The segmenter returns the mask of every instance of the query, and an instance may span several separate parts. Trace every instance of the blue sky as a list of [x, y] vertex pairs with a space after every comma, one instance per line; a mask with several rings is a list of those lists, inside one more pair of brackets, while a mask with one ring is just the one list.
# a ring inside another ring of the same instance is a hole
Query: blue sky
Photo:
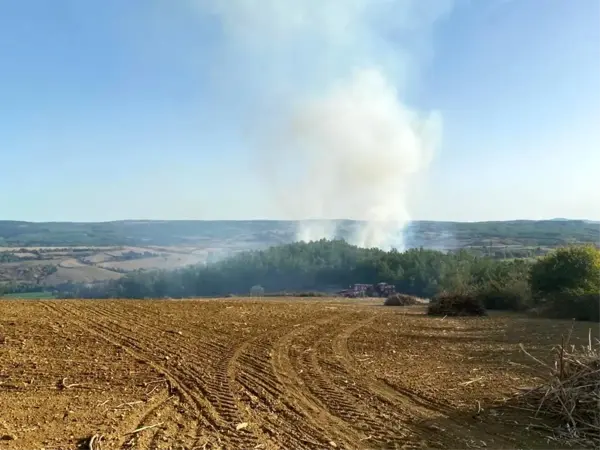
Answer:
[[[17, 220], [216, 219], [285, 218], [271, 199], [274, 186], [266, 182], [247, 129], [258, 122], [271, 123], [277, 113], [270, 106], [279, 93], [293, 90], [294, 83], [318, 87], [325, 66], [329, 77], [352, 65], [366, 47], [354, 51], [350, 44], [320, 55], [327, 60], [316, 73], [308, 67], [321, 42], [305, 29], [293, 35], [274, 35], [270, 44], [251, 51], [227, 35], [227, 21], [236, 15], [197, 7], [192, 0], [177, 2], [137, 0], [126, 1], [22, 0], [0, 2], [0, 218]], [[559, 217], [600, 219], [600, 132], [600, 3], [596, 0], [458, 0], [441, 8], [442, 0], [424, 1], [436, 11], [435, 20], [429, 20], [426, 32], [414, 32], [421, 22], [407, 18], [400, 31], [380, 36], [389, 56], [406, 62], [390, 71], [406, 104], [419, 111], [439, 111], [443, 120], [443, 137], [428, 170], [412, 183], [407, 202], [411, 216], [418, 219], [451, 220], [537, 219]]]

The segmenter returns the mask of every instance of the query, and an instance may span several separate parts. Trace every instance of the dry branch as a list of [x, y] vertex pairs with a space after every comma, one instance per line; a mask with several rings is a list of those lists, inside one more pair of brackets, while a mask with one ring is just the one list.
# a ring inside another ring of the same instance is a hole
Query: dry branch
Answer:
[[89, 440], [88, 445], [88, 450], [101, 450], [101, 442], [103, 438], [103, 436], [98, 434], [94, 434]]
[[81, 383], [66, 384], [67, 377], [66, 379], [66, 377], [61, 380], [60, 387], [64, 389], [67, 389], [78, 386], [81, 386]]
[[149, 386], [147, 385], [155, 384], [159, 383], [168, 382], [168, 379], [166, 378], [161, 378], [161, 379], [150, 381], [144, 383], [144, 386]]
[[536, 416], [542, 415], [555, 419], [560, 425], [552, 430], [556, 436], [581, 445], [598, 447], [600, 443], [600, 341], [593, 343], [590, 332], [587, 345], [579, 348], [569, 344], [572, 328], [567, 337], [563, 339], [561, 344], [553, 349], [555, 361], [553, 367], [528, 353], [521, 344], [522, 351], [538, 364], [547, 369], [548, 373], [542, 385], [535, 388], [531, 388], [515, 397], [523, 407], [535, 411]]
[[125, 406], [129, 407], [134, 405], [144, 403], [144, 401], [140, 400], [141, 401], [136, 401], [124, 403], [122, 403], [116, 406], [114, 409], [118, 409], [123, 407]]
[[482, 376], [475, 378], [468, 381], [459, 383], [459, 385], [463, 386], [467, 386], [475, 382], [483, 380], [485, 378]]
[[131, 432], [127, 433], [128, 434], [135, 434], [145, 430], [155, 428], [160, 426], [165, 422], [161, 422], [161, 423], [141, 427]]

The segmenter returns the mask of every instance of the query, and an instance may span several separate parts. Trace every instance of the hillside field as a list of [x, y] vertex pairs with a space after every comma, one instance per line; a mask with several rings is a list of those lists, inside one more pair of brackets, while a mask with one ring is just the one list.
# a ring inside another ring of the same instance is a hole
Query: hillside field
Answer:
[[[141, 270], [173, 269], [206, 262], [212, 252], [212, 248], [183, 246], [173, 247], [142, 247], [109, 246], [105, 247], [0, 247], [0, 283], [20, 283], [33, 284], [50, 289], [63, 283], [91, 283], [118, 279], [126, 273]], [[236, 250], [222, 249], [233, 254]]]
[[[294, 242], [300, 221], [127, 221], [96, 223], [38, 223], [11, 221], [0, 221], [0, 291], [7, 283], [32, 285], [51, 291], [53, 287], [66, 283], [91, 283], [118, 279], [126, 273], [142, 270], [173, 269], [196, 264], [211, 263], [248, 250], [264, 249]], [[544, 221], [519, 221], [466, 223], [415, 221], [408, 226], [404, 233], [405, 247], [444, 250], [470, 249], [473, 253], [498, 259], [531, 258], [545, 254], [550, 249], [567, 244], [600, 242], [600, 224], [574, 220], [548, 220]], [[337, 233], [335, 238], [351, 240], [352, 234], [362, 223], [354, 221], [342, 220], [337, 222]]]
[[[535, 364], [519, 350], [519, 342], [538, 358], [549, 358], [549, 350], [571, 326], [570, 322], [527, 318], [517, 315], [495, 315], [479, 318], [434, 318], [424, 315], [421, 307], [382, 307], [380, 301], [335, 299], [316, 300], [276, 299], [252, 299], [128, 301], [118, 300], [61, 301], [7, 300], [0, 302], [0, 449], [268, 449], [541, 448], [565, 448], [531, 425], [537, 423], [530, 412], [511, 408], [501, 402], [522, 387], [537, 384]], [[575, 322], [574, 344], [587, 342], [589, 323]]]

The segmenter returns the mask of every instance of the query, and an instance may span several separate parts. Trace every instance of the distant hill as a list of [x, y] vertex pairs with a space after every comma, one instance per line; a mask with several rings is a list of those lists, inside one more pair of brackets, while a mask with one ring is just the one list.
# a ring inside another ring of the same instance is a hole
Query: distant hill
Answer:
[[[38, 223], [14, 221], [0, 221], [0, 247], [72, 246], [183, 246], [257, 248], [294, 242], [299, 223], [291, 221], [242, 220], [238, 221], [123, 221], [90, 223], [56, 222]], [[472, 222], [467, 223], [455, 222], [417, 221], [411, 223], [405, 234], [406, 244], [411, 247], [452, 248], [471, 246], [517, 245], [524, 246], [554, 246], [572, 242], [582, 242], [597, 243], [600, 238], [599, 227], [594, 223], [578, 220], [564, 220], [531, 221], [521, 220], [516, 221]], [[361, 222], [340, 220], [338, 224], [338, 238], [348, 238]]]
[[140, 246], [159, 245], [163, 246], [186, 245], [200, 245], [233, 240], [250, 243], [274, 243], [287, 242], [294, 238], [294, 223], [278, 221], [125, 221], [86, 223], [64, 222], [34, 222], [0, 221], [0, 246], [110, 246], [119, 245]]

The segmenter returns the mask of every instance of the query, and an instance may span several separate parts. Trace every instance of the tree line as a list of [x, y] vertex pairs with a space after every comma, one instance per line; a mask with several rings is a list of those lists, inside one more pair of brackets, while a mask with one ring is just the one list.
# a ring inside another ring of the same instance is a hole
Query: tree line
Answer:
[[527, 260], [519, 259], [504, 261], [475, 255], [467, 250], [452, 252], [422, 249], [413, 249], [402, 252], [394, 250], [387, 252], [376, 248], [366, 249], [353, 246], [341, 240], [323, 240], [309, 243], [300, 242], [271, 248], [265, 250], [244, 252], [222, 261], [208, 266], [193, 266], [171, 271], [155, 271], [130, 273], [122, 278], [108, 283], [79, 289], [74, 295], [85, 297], [149, 298], [240, 295], [248, 294], [252, 286], [261, 285], [267, 292], [334, 291], [356, 283], [369, 283], [386, 282], [394, 284], [398, 291], [422, 297], [430, 297], [443, 290], [488, 284], [493, 281], [502, 284], [519, 277], [524, 278], [530, 264]]
[[600, 251], [593, 246], [571, 246], [559, 248], [540, 258], [503, 260], [476, 254], [466, 249], [448, 252], [420, 248], [405, 251], [358, 248], [341, 240], [322, 240], [308, 243], [301, 242], [240, 253], [214, 264], [190, 266], [175, 270], [140, 271], [128, 274], [117, 280], [92, 284], [79, 284], [67, 283], [54, 287], [53, 294], [63, 298], [165, 298], [220, 297], [231, 295], [249, 295], [253, 286], [261, 286], [267, 294], [333, 293], [356, 283], [373, 284], [383, 282], [394, 284], [397, 292], [420, 297], [430, 298], [442, 293], [467, 293], [478, 298], [487, 309], [537, 310], [546, 315], [597, 321], [599, 316], [600, 284]]

